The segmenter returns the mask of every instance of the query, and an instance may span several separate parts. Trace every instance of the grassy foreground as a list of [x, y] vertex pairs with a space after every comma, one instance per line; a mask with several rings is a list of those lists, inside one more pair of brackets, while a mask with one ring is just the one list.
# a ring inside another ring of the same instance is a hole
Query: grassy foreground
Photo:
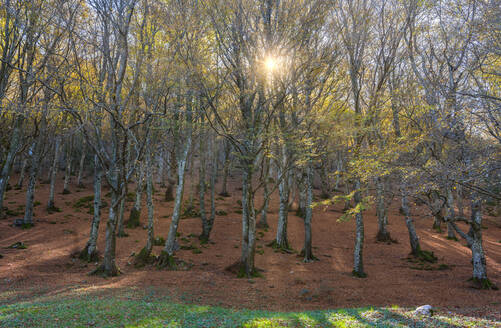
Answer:
[[483, 319], [458, 316], [451, 314], [446, 316], [438, 314], [428, 318], [414, 316], [412, 309], [402, 309], [397, 307], [385, 308], [362, 308], [288, 313], [226, 309], [218, 307], [171, 303], [168, 299], [161, 300], [154, 298], [133, 299], [125, 297], [84, 295], [76, 297], [45, 297], [28, 301], [16, 301], [0, 305], [0, 327], [150, 327], [298, 327], [501, 327], [500, 323]]

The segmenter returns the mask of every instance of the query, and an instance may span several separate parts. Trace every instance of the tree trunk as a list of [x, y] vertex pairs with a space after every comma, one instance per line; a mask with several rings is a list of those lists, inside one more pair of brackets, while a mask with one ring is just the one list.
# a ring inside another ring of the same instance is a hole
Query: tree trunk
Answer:
[[147, 242], [145, 248], [148, 258], [151, 253], [153, 247], [154, 239], [154, 216], [153, 193], [153, 179], [152, 174], [151, 151], [151, 145], [147, 145], [148, 148], [146, 156], [146, 180], [147, 202], [148, 213], [147, 236]]
[[482, 222], [481, 203], [481, 199], [474, 194], [471, 205], [471, 218], [469, 222], [470, 228], [469, 232], [467, 234], [458, 228], [454, 222], [451, 222], [451, 224], [458, 234], [462, 236], [466, 241], [472, 253], [472, 259], [473, 273], [472, 280], [478, 288], [485, 289], [498, 289], [498, 287], [491, 282], [487, 277], [486, 258], [483, 250], [482, 233]]
[[58, 160], [61, 141], [61, 137], [60, 136], [56, 136], [55, 146], [54, 151], [54, 155], [51, 166], [50, 186], [49, 191], [49, 199], [47, 205], [47, 209], [48, 211], [52, 211], [56, 209], [55, 204], [55, 185], [57, 176], [58, 168]]
[[452, 240], [457, 240], [457, 238], [455, 234], [454, 229], [451, 223], [455, 219], [454, 200], [451, 188], [447, 186], [446, 194], [447, 198], [446, 205], [446, 209], [447, 231], [447, 239]]
[[177, 176], [178, 174], [178, 183], [176, 189], [176, 194], [173, 212], [172, 217], [172, 221], [170, 226], [168, 235], [166, 243], [163, 252], [167, 255], [164, 255], [165, 259], [160, 259], [159, 265], [163, 266], [168, 263], [164, 261], [169, 261], [169, 257], [172, 257], [176, 249], [176, 235], [178, 227], [180, 216], [180, 212], [182, 203], [185, 179], [185, 174], [187, 162], [192, 140], [191, 129], [187, 132], [183, 153], [179, 156], [177, 165], [178, 169]]
[[41, 151], [41, 137], [38, 137], [39, 140], [35, 141], [30, 150], [29, 151], [30, 161], [31, 159], [29, 178], [26, 196], [25, 212], [23, 222], [24, 226], [29, 226], [33, 225], [33, 218], [34, 200], [35, 188], [37, 180], [39, 168], [40, 155]]
[[28, 160], [26, 157], [22, 162], [22, 165], [19, 178], [16, 187], [18, 189], [22, 189], [22, 187], [24, 183], [25, 174], [27, 166]]
[[12, 167], [16, 155], [19, 150], [21, 141], [21, 130], [24, 120], [24, 115], [18, 115], [15, 121], [15, 125], [13, 130], [8, 152], [0, 174], [0, 218], [4, 218], [4, 210], [3, 203]]
[[242, 251], [241, 255], [239, 276], [245, 276], [250, 277], [255, 274], [254, 258], [255, 256], [255, 240], [256, 224], [252, 190], [252, 174], [253, 169], [252, 164], [244, 162], [244, 169], [242, 183]]
[[276, 167], [278, 168], [277, 173], [279, 181], [279, 212], [277, 228], [277, 232], [274, 246], [279, 249], [288, 250], [290, 249], [287, 236], [288, 213], [289, 197], [289, 192], [287, 164], [287, 156], [285, 146], [282, 146], [282, 162]]
[[[364, 271], [363, 260], [364, 234], [364, 229], [363, 214], [360, 209], [355, 215], [356, 223], [355, 248], [354, 246], [354, 268], [352, 273], [354, 276], [362, 278], [367, 276]], [[356, 207], [359, 207], [362, 201], [360, 188], [361, 188], [360, 180], [356, 179], [355, 185], [356, 191], [354, 197]]]
[[377, 241], [384, 242], [391, 242], [392, 240], [390, 234], [387, 230], [387, 216], [385, 202], [385, 194], [384, 183], [380, 177], [376, 177], [376, 203], [377, 207], [378, 227], [378, 231], [376, 237]]
[[[209, 231], [209, 225], [205, 208], [205, 203], [206, 181], [205, 183], [206, 175], [206, 167], [205, 169], [206, 161], [206, 152], [205, 135], [203, 130], [201, 129], [199, 136], [199, 192], [199, 204], [200, 216], [202, 224], [202, 232], [199, 238], [201, 241], [206, 242], [208, 241], [210, 232]], [[201, 127], [204, 123], [203, 118], [201, 118]]]
[[78, 188], [83, 188], [85, 187], [82, 181], [84, 172], [85, 155], [85, 146], [83, 143], [82, 148], [82, 150], [79, 165], [79, 167], [77, 179], [77, 184]]
[[313, 171], [311, 163], [311, 159], [308, 163], [306, 170], [306, 175], [304, 179], [306, 183], [306, 196], [305, 211], [304, 220], [305, 232], [304, 249], [303, 247], [304, 262], [310, 262], [318, 259], [313, 255], [312, 246], [312, 229], [311, 227], [312, 223], [312, 219], [313, 187]]
[[71, 136], [69, 143], [69, 145], [67, 145], [66, 164], [65, 175], [64, 179], [63, 194], [68, 194], [70, 193], [69, 189], [69, 185], [71, 177], [72, 156], [73, 140]]
[[100, 221], [101, 213], [101, 188], [102, 174], [100, 164], [96, 154], [94, 157], [94, 192], [93, 209], [94, 211], [91, 226], [89, 239], [84, 249], [80, 254], [80, 258], [84, 260], [89, 262], [94, 261], [98, 261], [97, 241]]
[[407, 198], [407, 196], [404, 190], [402, 190], [402, 197], [401, 201], [402, 203], [401, 207], [405, 216], [405, 220], [409, 235], [409, 239], [411, 248], [411, 254], [415, 256], [419, 256], [421, 251], [419, 239], [416, 232], [414, 225], [413, 219], [411, 216]]
[[134, 205], [131, 210], [129, 218], [126, 224], [128, 228], [137, 228], [140, 224], [140, 217], [142, 206], [142, 201], [143, 185], [145, 170], [145, 165], [142, 161], [139, 164], [139, 171], [137, 176], [137, 180], [135, 196], [135, 201]]
[[228, 197], [229, 195], [228, 191], [227, 190], [227, 182], [231, 163], [230, 158], [231, 145], [230, 145], [229, 141], [225, 140], [224, 143], [224, 163], [223, 170], [222, 189], [220, 195], [224, 197]]

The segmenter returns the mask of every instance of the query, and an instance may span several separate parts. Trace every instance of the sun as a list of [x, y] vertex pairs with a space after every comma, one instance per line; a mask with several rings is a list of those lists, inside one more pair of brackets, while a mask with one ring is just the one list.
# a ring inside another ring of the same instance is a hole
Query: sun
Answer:
[[278, 67], [278, 62], [276, 58], [269, 56], [265, 59], [265, 61], [264, 62], [266, 70], [271, 72], [275, 71]]

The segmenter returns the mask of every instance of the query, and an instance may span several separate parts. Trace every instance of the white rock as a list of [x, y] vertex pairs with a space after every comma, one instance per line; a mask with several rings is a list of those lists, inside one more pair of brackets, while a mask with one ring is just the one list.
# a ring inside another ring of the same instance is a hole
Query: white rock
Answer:
[[419, 315], [431, 316], [433, 313], [433, 309], [431, 305], [425, 305], [418, 307], [414, 312], [414, 314]]

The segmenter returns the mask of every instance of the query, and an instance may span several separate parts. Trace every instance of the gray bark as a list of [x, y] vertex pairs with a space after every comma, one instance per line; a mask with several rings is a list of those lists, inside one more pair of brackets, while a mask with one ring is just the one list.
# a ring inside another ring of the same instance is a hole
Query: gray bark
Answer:
[[153, 193], [153, 184], [152, 169], [151, 156], [152, 158], [151, 151], [151, 145], [147, 145], [146, 164], [146, 191], [147, 195], [146, 200], [148, 211], [147, 237], [146, 251], [148, 255], [150, 255], [153, 247], [154, 239], [154, 216]]
[[405, 220], [409, 235], [409, 239], [411, 248], [411, 254], [418, 256], [421, 251], [419, 239], [416, 232], [414, 225], [413, 219], [410, 213], [406, 192], [402, 188], [402, 198], [401, 200], [402, 204], [401, 206], [405, 216]]
[[84, 172], [85, 154], [86, 156], [85, 149], [85, 145], [82, 145], [82, 150], [80, 159], [79, 163], [79, 167], [77, 179], [77, 186], [80, 188], [84, 187], [83, 183], [82, 182]]
[[64, 179], [63, 194], [67, 194], [70, 193], [69, 188], [68, 190], [71, 177], [72, 157], [73, 139], [72, 141], [72, 137], [69, 142], [69, 145], [67, 145], [66, 164], [65, 175]]
[[[364, 277], [367, 275], [364, 271], [363, 258], [364, 236], [364, 228], [363, 215], [362, 211], [358, 211], [355, 216], [356, 222], [355, 244], [354, 251], [354, 259], [353, 274], [358, 277]], [[355, 206], [358, 206], [362, 201], [360, 188], [361, 188], [360, 180], [357, 179], [355, 183], [356, 192], [354, 193]]]
[[54, 156], [51, 165], [50, 185], [49, 190], [49, 199], [47, 205], [47, 209], [50, 210], [55, 209], [55, 185], [57, 176], [58, 166], [58, 160], [60, 148], [61, 141], [61, 137], [57, 135], [55, 142], [54, 152]]
[[178, 183], [176, 189], [176, 194], [172, 218], [167, 239], [164, 250], [169, 256], [173, 255], [176, 249], [176, 235], [180, 218], [180, 214], [183, 196], [185, 179], [185, 172], [192, 141], [192, 120], [191, 103], [190, 105], [191, 98], [189, 98], [187, 108], [187, 119], [186, 117], [187, 128], [184, 146], [182, 153], [178, 156], [177, 167]]
[[30, 168], [28, 184], [26, 194], [25, 212], [23, 221], [24, 225], [33, 225], [33, 216], [34, 202], [35, 188], [39, 169], [40, 151], [41, 144], [40, 136], [37, 141], [35, 141], [29, 151], [30, 161], [31, 161]]
[[24, 183], [25, 174], [28, 161], [28, 160], [26, 157], [22, 162], [22, 166], [20, 171], [20, 175], [16, 186], [18, 190], [19, 189], [22, 189], [22, 187]]
[[289, 200], [289, 186], [287, 166], [287, 150], [285, 145], [283, 145], [281, 151], [281, 163], [277, 167], [277, 178], [279, 181], [279, 211], [277, 228], [277, 232], [275, 242], [275, 247], [283, 249], [289, 249], [289, 245], [287, 235], [288, 216]]
[[21, 145], [21, 132], [22, 126], [24, 122], [24, 115], [17, 115], [15, 120], [14, 127], [11, 138], [8, 152], [0, 174], [0, 218], [4, 217], [4, 210], [3, 203], [13, 163]]
[[305, 231], [304, 250], [303, 248], [304, 256], [304, 262], [310, 262], [316, 259], [313, 254], [312, 247], [312, 219], [313, 189], [313, 172], [311, 160], [308, 163], [306, 170], [306, 175], [305, 179], [306, 185], [306, 195], [305, 212], [304, 223]]
[[378, 223], [378, 230], [376, 238], [380, 241], [386, 242], [391, 241], [390, 233], [387, 230], [387, 219], [388, 221], [385, 202], [385, 192], [384, 183], [381, 177], [376, 177], [376, 200]]
[[447, 238], [453, 240], [457, 240], [457, 238], [455, 234], [454, 229], [451, 223], [454, 219], [455, 215], [454, 204], [454, 200], [451, 188], [448, 185], [446, 192], [447, 201], [446, 202], [446, 210], [447, 232]]
[[94, 192], [93, 209], [94, 211], [91, 226], [89, 239], [83, 251], [82, 257], [88, 261], [97, 260], [97, 241], [100, 222], [101, 214], [101, 193], [102, 173], [100, 163], [96, 154], [94, 157], [94, 179], [93, 186]]

